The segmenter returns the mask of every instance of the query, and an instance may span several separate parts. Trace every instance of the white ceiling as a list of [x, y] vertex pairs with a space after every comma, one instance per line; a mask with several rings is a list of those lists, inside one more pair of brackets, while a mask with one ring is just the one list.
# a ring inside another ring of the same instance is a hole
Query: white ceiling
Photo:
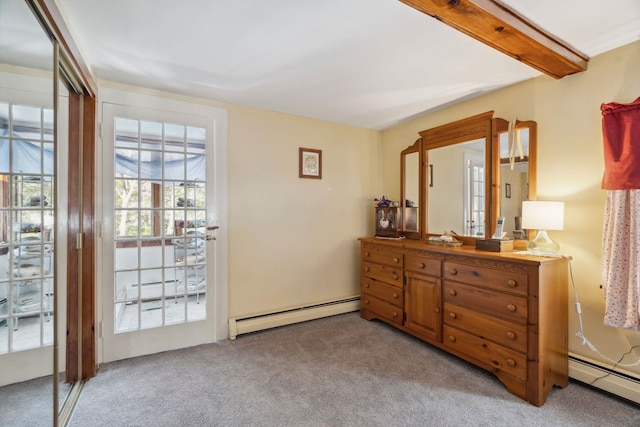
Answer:
[[[374, 129], [383, 129], [442, 106], [540, 75], [537, 71], [462, 34], [396, 0], [57, 0], [85, 56], [97, 78], [226, 102]], [[640, 0], [506, 0], [505, 3], [541, 27], [590, 57], [640, 39]]]

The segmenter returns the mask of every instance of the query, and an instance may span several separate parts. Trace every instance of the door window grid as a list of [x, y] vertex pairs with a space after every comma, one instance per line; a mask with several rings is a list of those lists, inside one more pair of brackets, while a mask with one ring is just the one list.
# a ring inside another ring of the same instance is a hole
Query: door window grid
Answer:
[[484, 236], [485, 216], [485, 171], [484, 166], [472, 160], [465, 160], [465, 192], [464, 207], [465, 235], [480, 237]]
[[115, 204], [114, 208], [115, 256], [115, 332], [123, 332], [197, 320], [206, 318], [205, 304], [199, 304], [206, 298], [205, 203], [205, 177], [206, 129], [162, 122], [153, 122], [115, 117]]
[[0, 354], [53, 345], [53, 298], [54, 262], [53, 246], [54, 238], [54, 183], [53, 110], [40, 107], [0, 102]]

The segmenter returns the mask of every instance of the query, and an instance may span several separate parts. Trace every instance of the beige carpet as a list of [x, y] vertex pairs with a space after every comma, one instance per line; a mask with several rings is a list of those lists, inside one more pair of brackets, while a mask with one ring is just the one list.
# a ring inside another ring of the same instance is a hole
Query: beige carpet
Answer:
[[513, 396], [491, 374], [377, 321], [370, 322], [360, 319], [357, 312], [238, 337], [237, 341], [228, 341], [102, 365], [97, 377], [87, 382], [71, 422], [73, 426], [414, 426], [640, 426], [640, 407], [573, 381], [564, 389], [554, 389], [543, 407], [537, 408]]

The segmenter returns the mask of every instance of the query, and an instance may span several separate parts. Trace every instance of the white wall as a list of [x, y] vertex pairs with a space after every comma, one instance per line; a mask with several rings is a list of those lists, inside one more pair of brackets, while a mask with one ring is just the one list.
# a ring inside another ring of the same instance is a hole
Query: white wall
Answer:
[[[506, 119], [535, 120], [538, 125], [538, 200], [561, 200], [565, 202], [565, 230], [550, 232], [551, 237], [560, 243], [561, 251], [571, 255], [576, 288], [581, 302], [586, 335], [607, 358], [617, 360], [634, 345], [640, 345], [640, 333], [603, 326], [604, 298], [600, 288], [602, 228], [605, 194], [600, 185], [604, 167], [603, 161], [600, 104], [615, 101], [623, 103], [631, 102], [640, 96], [640, 41], [590, 59], [587, 72], [557, 80], [543, 76], [432, 113], [384, 131], [382, 137], [383, 155], [394, 156], [417, 139], [419, 131], [490, 110], [495, 110], [495, 116]], [[570, 329], [569, 349], [579, 357], [605, 361], [574, 336], [579, 327], [572, 291], [569, 305]], [[399, 190], [399, 169], [393, 164], [384, 163], [382, 167], [383, 192], [392, 193]], [[637, 348], [623, 360], [629, 362], [639, 359], [640, 352]], [[640, 376], [640, 367], [626, 368], [629, 374]]]

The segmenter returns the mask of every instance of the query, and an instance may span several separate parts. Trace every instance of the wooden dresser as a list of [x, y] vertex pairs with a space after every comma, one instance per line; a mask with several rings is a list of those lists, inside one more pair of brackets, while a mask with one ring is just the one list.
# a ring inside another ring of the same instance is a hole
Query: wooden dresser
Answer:
[[361, 238], [361, 317], [368, 320], [377, 318], [463, 359], [494, 373], [510, 392], [536, 406], [543, 405], [553, 385], [563, 388], [568, 385], [568, 265], [566, 259], [479, 251], [472, 247], [448, 248], [428, 245], [423, 241]]

